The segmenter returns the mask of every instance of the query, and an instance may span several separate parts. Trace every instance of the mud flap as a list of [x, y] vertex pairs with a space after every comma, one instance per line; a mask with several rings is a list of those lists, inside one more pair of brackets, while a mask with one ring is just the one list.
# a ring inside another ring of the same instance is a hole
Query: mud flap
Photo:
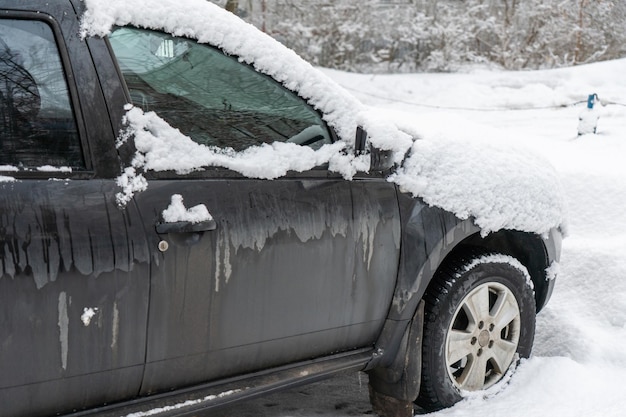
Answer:
[[382, 417], [413, 417], [413, 403], [419, 394], [421, 377], [421, 362], [422, 334], [424, 318], [424, 301], [421, 300], [415, 314], [406, 330], [399, 349], [394, 360], [390, 366], [385, 368], [376, 368], [368, 372], [370, 401], [374, 412]]

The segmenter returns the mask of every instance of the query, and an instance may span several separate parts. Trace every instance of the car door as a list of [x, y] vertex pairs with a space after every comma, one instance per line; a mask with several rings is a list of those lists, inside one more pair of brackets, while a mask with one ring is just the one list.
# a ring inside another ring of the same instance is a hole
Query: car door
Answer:
[[[290, 172], [273, 180], [249, 178], [225, 167], [205, 167], [186, 174], [184, 169], [144, 173], [148, 181], [147, 189], [134, 195], [133, 200], [142, 214], [150, 248], [160, 248], [153, 256], [146, 373], [142, 393], [149, 393], [206, 380], [234, 375], [364, 346], [372, 346], [385, 319], [393, 291], [399, 235], [399, 220], [394, 187], [381, 179], [370, 190], [365, 181], [358, 188], [323, 166], [297, 173]], [[273, 142], [290, 142], [316, 149], [332, 142], [331, 133], [318, 114], [299, 97], [264, 75], [213, 48], [157, 32], [121, 27], [109, 39], [128, 88], [128, 97], [144, 111], [152, 111], [198, 143], [220, 149], [229, 155]], [[204, 205], [213, 219], [194, 228], [191, 223], [163, 228], [164, 212], [175, 198], [188, 209]], [[261, 160], [261, 165], [272, 166], [273, 161]]]
[[[352, 206], [349, 187], [343, 180], [314, 177], [270, 181], [228, 177], [228, 173], [223, 177], [151, 179], [148, 189], [135, 197], [148, 229], [152, 231], [151, 246], [165, 248], [154, 262], [151, 293], [146, 376], [143, 389], [148, 392], [268, 367], [330, 352], [335, 347], [344, 348], [347, 342], [362, 344], [372, 337], [371, 323], [359, 323], [362, 328], [351, 331], [344, 327], [352, 325], [351, 291], [355, 263]], [[163, 220], [161, 214], [175, 194], [182, 195], [186, 206], [206, 205], [215, 222], [214, 229], [190, 233], [175, 231], [158, 234], [155, 226]]]
[[[0, 20], [0, 388], [0, 414], [10, 416], [52, 415], [137, 396], [143, 374], [149, 287], [149, 259], [143, 227], [137, 222], [138, 212], [132, 205], [126, 210], [117, 209], [115, 194], [119, 191], [114, 178], [108, 179], [103, 173], [119, 167], [118, 160], [108, 160], [106, 155], [115, 154], [114, 137], [86, 46], [74, 34], [79, 33], [77, 20], [65, 18], [63, 27], [56, 23], [55, 15], [67, 16], [74, 12], [68, 5], [46, 12], [41, 4], [37, 13], [3, 11]], [[74, 38], [66, 43], [62, 33], [70, 33]], [[78, 90], [86, 95], [79, 101]], [[89, 144], [98, 152], [91, 154]]]

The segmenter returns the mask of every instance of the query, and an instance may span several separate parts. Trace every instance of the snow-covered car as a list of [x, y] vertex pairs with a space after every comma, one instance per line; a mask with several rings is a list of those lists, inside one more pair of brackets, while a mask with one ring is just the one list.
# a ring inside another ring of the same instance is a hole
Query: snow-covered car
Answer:
[[410, 118], [386, 115], [365, 106], [294, 53], [231, 14], [204, 0], [0, 0], [0, 407], [2, 416], [93, 415], [188, 415], [297, 384], [314, 381], [347, 370], [368, 371], [373, 410], [385, 416], [411, 415], [413, 401], [429, 410], [455, 404], [468, 391], [484, 390], [499, 382], [516, 362], [531, 353], [536, 313], [547, 303], [555, 283], [563, 224], [563, 203], [556, 175], [548, 165], [529, 154], [485, 144], [425, 139]]

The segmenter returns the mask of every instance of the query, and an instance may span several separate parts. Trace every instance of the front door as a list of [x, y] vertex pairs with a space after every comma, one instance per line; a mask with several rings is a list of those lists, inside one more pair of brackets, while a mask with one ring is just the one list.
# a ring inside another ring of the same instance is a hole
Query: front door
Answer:
[[[327, 354], [334, 351], [367, 345], [373, 341], [388, 307], [385, 292], [371, 293], [374, 284], [368, 275], [356, 275], [369, 256], [362, 252], [368, 243], [353, 220], [350, 184], [339, 178], [328, 178], [326, 172], [311, 172], [308, 176], [270, 181], [239, 178], [203, 178], [149, 181], [149, 189], [135, 197], [150, 235], [150, 245], [163, 250], [155, 258], [151, 292], [147, 364], [144, 391], [149, 392], [259, 369]], [[181, 195], [187, 208], [205, 204], [216, 224], [202, 231], [158, 233], [155, 226], [162, 221], [161, 216], [175, 194]]]
[[[148, 180], [147, 189], [132, 197], [142, 215], [153, 257], [146, 373], [142, 393], [149, 393], [307, 359], [357, 347], [372, 346], [385, 319], [393, 291], [399, 225], [394, 187], [381, 179], [364, 190], [322, 166], [295, 172], [280, 171], [286, 160], [306, 157], [332, 142], [330, 132], [318, 113], [303, 100], [270, 78], [214, 48], [158, 32], [129, 28], [116, 29], [109, 39], [128, 88], [128, 97], [145, 112], [145, 116], [133, 109], [130, 132], [135, 135], [136, 161]], [[182, 201], [186, 210], [202, 205], [211, 215], [213, 221], [160, 228], [172, 199]], [[169, 129], [148, 111], [153, 111], [180, 132]], [[174, 143], [192, 150], [183, 152]], [[197, 163], [203, 154], [210, 158]]]

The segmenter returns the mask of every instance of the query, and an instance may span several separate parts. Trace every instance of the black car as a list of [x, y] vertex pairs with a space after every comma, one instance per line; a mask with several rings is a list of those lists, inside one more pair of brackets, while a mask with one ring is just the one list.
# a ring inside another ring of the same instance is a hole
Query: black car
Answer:
[[[413, 402], [432, 410], [459, 402], [464, 391], [482, 390], [500, 381], [512, 364], [531, 353], [536, 314], [548, 301], [555, 282], [549, 270], [559, 258], [561, 234], [557, 224], [547, 232], [506, 228], [484, 232], [471, 217], [463, 218], [401, 190], [390, 178], [405, 158], [392, 146], [384, 147], [367, 123], [343, 114], [359, 104], [344, 93], [313, 99], [317, 92], [328, 94], [320, 74], [285, 51], [304, 83], [293, 82], [291, 75], [264, 70], [272, 65], [239, 53], [229, 45], [254, 48], [258, 42], [282, 48], [241, 21], [217, 28], [207, 39], [186, 26], [175, 32], [166, 18], [160, 31], [154, 20], [136, 21], [121, 13], [123, 1], [100, 2], [113, 16], [110, 29], [97, 34], [95, 0], [0, 0], [0, 415], [5, 416], [91, 415], [116, 416], [151, 410], [159, 415], [186, 415], [349, 370], [368, 371], [373, 410], [387, 416], [410, 415]], [[231, 16], [206, 1], [184, 2], [154, 2], [154, 9], [203, 20], [208, 28]]]

